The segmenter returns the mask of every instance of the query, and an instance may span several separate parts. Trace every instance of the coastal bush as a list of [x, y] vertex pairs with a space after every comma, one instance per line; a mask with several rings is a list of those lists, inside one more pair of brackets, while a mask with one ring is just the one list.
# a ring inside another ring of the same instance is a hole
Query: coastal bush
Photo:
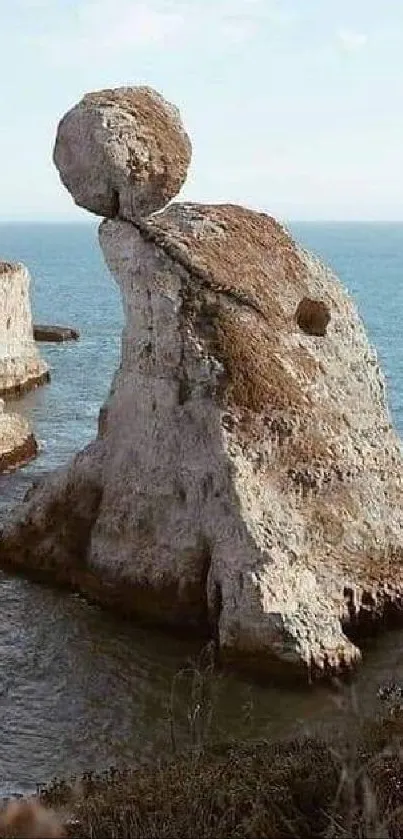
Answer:
[[[279, 839], [283, 837], [307, 839], [403, 839], [403, 710], [400, 703], [388, 705], [384, 714], [372, 719], [364, 719], [347, 689], [339, 693], [339, 703], [345, 718], [344, 728], [327, 734], [296, 737], [278, 742], [261, 741], [212, 743], [211, 717], [214, 712], [214, 681], [210, 647], [206, 649], [193, 668], [184, 668], [174, 681], [170, 707], [172, 756], [138, 769], [112, 768], [101, 774], [88, 773], [77, 779], [55, 781], [40, 790], [34, 802], [13, 802], [0, 816], [0, 837], [40, 837], [78, 839], [189, 839], [260, 838]], [[188, 748], [184, 749], [175, 710], [175, 693], [181, 678], [190, 679], [187, 714], [189, 721]]]
[[[311, 736], [278, 743], [260, 742], [221, 744], [190, 751], [152, 766], [134, 771], [112, 769], [101, 775], [86, 774], [77, 782], [55, 781], [39, 793], [38, 800], [42, 807], [59, 812], [69, 839], [178, 839], [219, 839], [253, 837], [271, 839], [293, 838], [360, 839], [400, 839], [403, 835], [403, 763], [401, 749], [403, 730], [403, 714], [399, 711], [385, 719], [365, 724], [361, 741], [343, 740], [334, 744]], [[41, 833], [6, 833], [3, 828], [0, 836], [41, 836]]]

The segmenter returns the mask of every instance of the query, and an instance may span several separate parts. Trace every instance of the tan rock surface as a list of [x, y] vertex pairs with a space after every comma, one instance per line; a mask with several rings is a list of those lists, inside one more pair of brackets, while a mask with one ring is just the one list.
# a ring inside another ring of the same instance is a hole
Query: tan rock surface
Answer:
[[0, 399], [0, 473], [11, 471], [23, 465], [37, 455], [37, 444], [26, 419], [13, 413], [4, 413], [4, 403]]
[[29, 293], [30, 277], [27, 269], [21, 264], [16, 263], [0, 262], [0, 394], [5, 395], [19, 394], [48, 380], [49, 378], [48, 366], [41, 358], [34, 340]]
[[99, 215], [112, 218], [118, 215], [123, 218], [130, 219], [161, 209], [178, 193], [184, 182], [191, 157], [191, 143], [182, 125], [178, 110], [155, 91], [147, 87], [124, 87], [113, 90], [105, 90], [87, 95], [63, 117], [59, 125], [54, 152], [54, 161], [62, 180], [77, 204]]
[[[126, 315], [121, 364], [101, 416], [99, 438], [66, 469], [35, 490], [4, 531], [0, 557], [2, 564], [18, 565], [89, 591], [98, 599], [155, 622], [211, 629], [217, 636], [223, 657], [260, 672], [282, 667], [312, 673], [339, 672], [359, 659], [359, 650], [349, 638], [372, 623], [394, 620], [402, 611], [402, 463], [400, 445], [389, 419], [383, 376], [352, 301], [332, 273], [294, 243], [286, 231], [271, 218], [236, 206], [173, 205], [162, 213], [136, 224], [115, 220], [102, 223], [99, 235], [105, 258], [122, 291]], [[319, 310], [330, 314], [324, 335], [307, 334], [297, 323], [298, 306], [303, 299], [322, 303]]]

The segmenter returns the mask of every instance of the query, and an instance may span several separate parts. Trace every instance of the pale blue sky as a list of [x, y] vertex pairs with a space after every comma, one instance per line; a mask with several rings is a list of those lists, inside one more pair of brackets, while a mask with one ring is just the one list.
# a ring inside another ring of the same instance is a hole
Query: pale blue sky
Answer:
[[143, 0], [0, 0], [1, 49], [0, 54], [0, 219], [84, 219], [84, 215], [61, 186], [50, 158], [58, 119], [86, 92], [108, 86], [148, 83], [178, 105], [193, 142], [193, 162], [183, 197], [194, 200], [239, 202], [268, 211], [284, 219], [403, 219], [403, 0]]

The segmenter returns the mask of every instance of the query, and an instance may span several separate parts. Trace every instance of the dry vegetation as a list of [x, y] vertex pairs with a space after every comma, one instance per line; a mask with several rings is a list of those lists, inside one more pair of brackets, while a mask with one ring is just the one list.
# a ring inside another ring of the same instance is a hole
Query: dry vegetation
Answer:
[[357, 738], [331, 743], [310, 737], [279, 743], [236, 743], [197, 748], [151, 767], [135, 771], [111, 770], [101, 776], [86, 775], [77, 782], [54, 782], [39, 793], [39, 804], [15, 803], [9, 806], [0, 821], [0, 837], [62, 837], [101, 839], [149, 839], [153, 837], [193, 839], [223, 839], [229, 837], [266, 837], [272, 839], [283, 837], [319, 837], [327, 839], [403, 837], [403, 759], [401, 749], [403, 733], [403, 712], [395, 709], [386, 719], [363, 725]]

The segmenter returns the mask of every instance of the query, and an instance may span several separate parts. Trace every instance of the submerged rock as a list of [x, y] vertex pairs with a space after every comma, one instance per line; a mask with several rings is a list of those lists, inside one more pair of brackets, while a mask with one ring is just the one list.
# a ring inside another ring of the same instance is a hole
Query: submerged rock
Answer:
[[147, 87], [125, 87], [114, 90], [104, 90], [86, 95], [60, 122], [54, 152], [54, 160], [63, 183], [72, 195], [76, 203], [96, 214], [112, 218], [118, 215], [130, 219], [161, 209], [177, 194], [184, 183], [191, 156], [191, 143], [182, 125], [178, 110], [155, 91]]
[[38, 342], [54, 342], [59, 343], [67, 341], [77, 341], [80, 336], [78, 331], [72, 328], [53, 325], [40, 325], [34, 324], [33, 328], [34, 340]]
[[156, 215], [129, 223], [118, 218], [101, 223], [100, 242], [107, 264], [121, 288], [126, 316], [121, 364], [100, 417], [98, 440], [33, 492], [5, 528], [0, 548], [0, 562], [76, 586], [103, 602], [150, 621], [207, 630], [215, 634], [222, 658], [257, 672], [292, 671], [315, 675], [340, 672], [358, 662], [361, 653], [353, 640], [361, 629], [401, 616], [403, 599], [403, 514], [402, 460], [399, 441], [389, 419], [383, 376], [352, 301], [332, 272], [294, 243], [288, 232], [269, 216], [231, 205], [174, 204]]
[[0, 262], [0, 395], [18, 395], [49, 380], [49, 373], [47, 364], [41, 359], [34, 341], [29, 296], [29, 289], [30, 279], [28, 271], [23, 265], [4, 262]]

